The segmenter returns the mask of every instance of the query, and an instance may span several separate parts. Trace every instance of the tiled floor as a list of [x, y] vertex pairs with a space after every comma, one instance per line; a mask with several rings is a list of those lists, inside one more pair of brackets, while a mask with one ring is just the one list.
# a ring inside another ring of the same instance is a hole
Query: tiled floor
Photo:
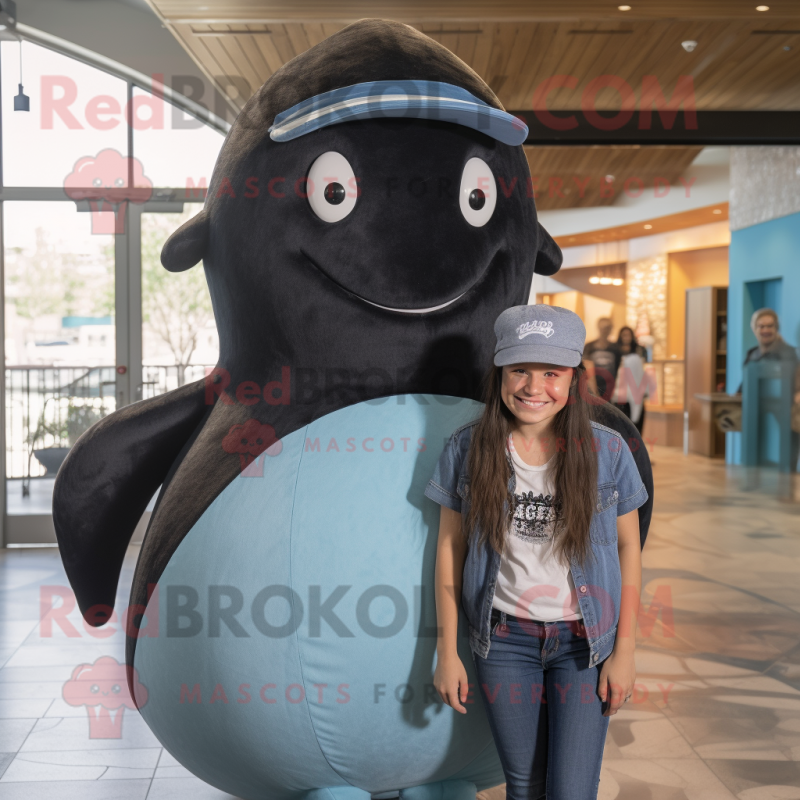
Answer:
[[[661, 448], [655, 453], [656, 507], [654, 522], [644, 553], [643, 609], [659, 598], [673, 616], [641, 617], [637, 655], [637, 691], [627, 708], [611, 719], [600, 783], [601, 800], [800, 800], [800, 485], [796, 476], [787, 482], [766, 471], [749, 473]], [[121, 638], [95, 639], [80, 628], [80, 636], [68, 637], [56, 626], [48, 637], [38, 625], [40, 586], [67, 586], [57, 550], [0, 550], [0, 800], [95, 800], [200, 800], [230, 797], [194, 779], [164, 751], [134, 710], [124, 710], [118, 738], [90, 738], [86, 706], [69, 706], [61, 692], [76, 665], [107, 655], [124, 660]], [[120, 600], [125, 605], [137, 551], [130, 549], [120, 584]], [[483, 800], [503, 800], [502, 786], [482, 793]]]
[[56, 478], [46, 477], [32, 479], [29, 483], [29, 492], [27, 496], [23, 495], [23, 481], [19, 479], [10, 479], [6, 481], [6, 513], [10, 515], [35, 514], [49, 514], [52, 507], [53, 486]]

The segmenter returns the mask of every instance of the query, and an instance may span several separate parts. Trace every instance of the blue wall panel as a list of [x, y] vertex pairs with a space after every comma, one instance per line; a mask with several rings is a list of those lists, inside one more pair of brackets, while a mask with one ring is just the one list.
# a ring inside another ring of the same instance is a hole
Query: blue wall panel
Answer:
[[[729, 253], [730, 280], [728, 299], [727, 392], [735, 392], [742, 381], [742, 363], [747, 350], [757, 343], [748, 323], [753, 311], [761, 306], [774, 307], [780, 316], [780, 332], [786, 341], [796, 347], [800, 341], [800, 212], [732, 232]], [[726, 444], [726, 460], [730, 463], [740, 463], [740, 433], [728, 433]]]

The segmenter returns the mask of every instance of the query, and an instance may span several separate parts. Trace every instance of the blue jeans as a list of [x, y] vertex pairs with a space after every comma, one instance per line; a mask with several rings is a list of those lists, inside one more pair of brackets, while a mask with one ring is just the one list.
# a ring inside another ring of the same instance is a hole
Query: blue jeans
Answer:
[[517, 618], [493, 608], [490, 649], [486, 660], [473, 653], [478, 681], [478, 690], [482, 698], [506, 779], [506, 800], [596, 800], [604, 745], [610, 718], [602, 715], [605, 706], [596, 695], [600, 664], [589, 667], [589, 649], [582, 621], [536, 622]]

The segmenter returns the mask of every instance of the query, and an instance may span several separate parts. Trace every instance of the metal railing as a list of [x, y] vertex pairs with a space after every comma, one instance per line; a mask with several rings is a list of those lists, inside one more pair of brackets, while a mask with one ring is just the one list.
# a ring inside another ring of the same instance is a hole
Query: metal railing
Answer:
[[141, 396], [144, 400], [171, 391], [184, 385], [203, 378], [214, 367], [207, 365], [189, 365], [184, 367], [177, 365], [161, 366], [163, 365], [153, 366], [143, 365], [142, 369], [143, 380]]
[[[6, 405], [6, 476], [12, 479], [23, 479], [23, 494], [27, 494], [27, 481], [34, 477], [54, 476], [67, 453], [80, 435], [97, 421], [116, 409], [116, 375], [114, 366], [85, 367], [61, 367], [16, 366], [5, 369]], [[172, 390], [182, 385], [202, 378], [213, 367], [202, 365], [179, 366], [173, 365], [143, 366], [142, 398], [147, 399]]]

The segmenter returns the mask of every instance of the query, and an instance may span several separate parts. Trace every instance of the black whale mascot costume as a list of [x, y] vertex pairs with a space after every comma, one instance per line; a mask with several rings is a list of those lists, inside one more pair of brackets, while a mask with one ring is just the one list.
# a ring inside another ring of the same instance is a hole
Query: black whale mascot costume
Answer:
[[[527, 302], [533, 271], [552, 275], [562, 263], [560, 250], [537, 221], [524, 148], [526, 125], [507, 113], [482, 79], [444, 47], [404, 24], [362, 19], [282, 66], [249, 101], [229, 132], [217, 162], [203, 211], [171, 235], [161, 256], [167, 270], [181, 271], [203, 262], [219, 331], [220, 362], [207, 379], [117, 410], [87, 431], [71, 450], [57, 478], [53, 511], [62, 558], [85, 619], [96, 627], [109, 619], [126, 546], [151, 496], [161, 487], [134, 575], [126, 635], [130, 685], [146, 687], [147, 697], [134, 697], [147, 724], [174, 758], [206, 782], [246, 800], [371, 800], [369, 796], [400, 791], [405, 800], [467, 800], [504, 779], [482, 704], [475, 694], [465, 716], [443, 705], [432, 685], [436, 645], [434, 571], [439, 511], [422, 493], [449, 434], [480, 413], [480, 378], [493, 359], [493, 321], [505, 308]], [[462, 619], [459, 653], [474, 684], [475, 674]], [[608, 423], [635, 437], [633, 426], [610, 416]], [[648, 459], [640, 447], [640, 468], [648, 474]]]

